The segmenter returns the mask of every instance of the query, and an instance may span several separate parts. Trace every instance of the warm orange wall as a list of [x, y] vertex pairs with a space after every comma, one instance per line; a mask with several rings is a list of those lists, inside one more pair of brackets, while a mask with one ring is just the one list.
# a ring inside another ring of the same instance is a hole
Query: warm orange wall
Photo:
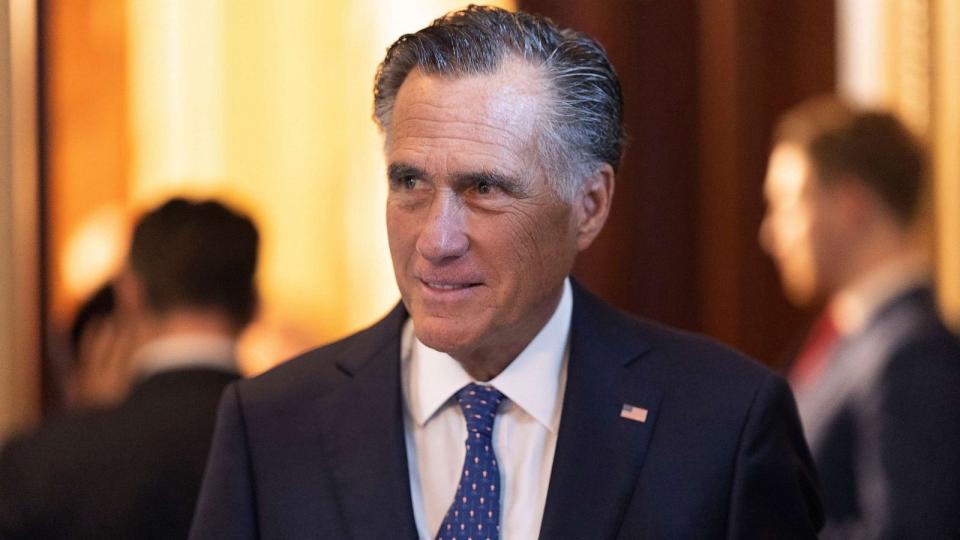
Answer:
[[461, 0], [359, 0], [348, 2], [245, 0], [81, 0], [48, 4], [45, 45], [48, 51], [48, 129], [50, 274], [48, 283], [53, 314], [61, 323], [120, 253], [125, 218], [175, 194], [222, 198], [250, 214], [259, 224], [263, 241], [258, 279], [263, 301], [262, 317], [244, 342], [247, 371], [258, 372], [303, 347], [329, 341], [371, 324], [397, 301], [383, 218], [386, 186], [380, 136], [371, 118], [373, 76], [387, 46], [401, 34], [416, 30], [447, 11], [466, 5]]
[[934, 87], [933, 120], [933, 138], [936, 217], [938, 268], [938, 281], [941, 303], [948, 321], [955, 331], [960, 332], [960, 3], [950, 0], [939, 0], [934, 3], [935, 8], [933, 32], [934, 36], [934, 57], [932, 70]]
[[90, 281], [100, 275], [97, 267], [106, 261], [101, 249], [83, 248], [83, 262], [75, 263], [71, 272], [64, 272], [66, 246], [80, 226], [107, 208], [124, 204], [127, 192], [129, 153], [127, 93], [126, 3], [122, 0], [71, 0], [66, 2], [47, 2], [44, 10], [43, 47], [46, 63], [44, 78], [46, 97], [45, 147], [49, 258], [47, 287], [52, 318], [62, 321], [72, 313], [78, 299], [97, 284]]

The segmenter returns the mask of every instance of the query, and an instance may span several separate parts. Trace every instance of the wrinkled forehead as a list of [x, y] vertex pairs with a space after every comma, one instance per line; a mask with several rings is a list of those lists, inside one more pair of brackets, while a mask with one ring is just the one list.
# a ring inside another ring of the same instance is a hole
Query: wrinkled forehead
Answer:
[[551, 95], [548, 81], [541, 68], [518, 59], [507, 58], [496, 72], [485, 74], [464, 74], [450, 75], [430, 74], [418, 69], [411, 72], [399, 89], [394, 105], [386, 142], [388, 147], [391, 141], [416, 133], [436, 132], [437, 136], [456, 136], [458, 131], [472, 134], [479, 130], [489, 131], [488, 135], [504, 137], [504, 142], [519, 144], [531, 141], [540, 125]]

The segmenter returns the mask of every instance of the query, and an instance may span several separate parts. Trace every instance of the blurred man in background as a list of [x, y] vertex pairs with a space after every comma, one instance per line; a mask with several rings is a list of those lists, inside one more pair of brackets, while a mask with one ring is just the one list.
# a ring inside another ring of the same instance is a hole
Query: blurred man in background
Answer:
[[9, 442], [0, 456], [0, 538], [181, 538], [186, 536], [211, 439], [216, 406], [224, 386], [238, 377], [234, 359], [235, 340], [254, 315], [256, 300], [254, 279], [259, 237], [252, 221], [216, 202], [192, 202], [176, 198], [143, 216], [135, 228], [126, 267], [115, 283], [116, 332], [129, 346], [130, 354], [113, 356], [109, 362], [115, 388], [130, 388], [121, 404], [56, 420], [44, 425], [37, 433]]
[[761, 243], [777, 264], [786, 294], [792, 302], [805, 307], [825, 306], [790, 370], [789, 378], [797, 398], [805, 433], [819, 469], [828, 521], [822, 538], [960, 538], [960, 344], [938, 318], [927, 262], [914, 237], [925, 171], [924, 151], [899, 121], [889, 114], [855, 111], [831, 98], [819, 98], [803, 103], [785, 115], [776, 130], [765, 187], [768, 209], [760, 231]]

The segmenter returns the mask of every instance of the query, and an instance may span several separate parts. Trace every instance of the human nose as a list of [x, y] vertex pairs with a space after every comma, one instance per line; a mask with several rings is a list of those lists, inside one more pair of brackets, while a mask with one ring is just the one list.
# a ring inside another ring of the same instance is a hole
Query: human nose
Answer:
[[432, 203], [426, 224], [420, 234], [417, 243], [418, 253], [433, 264], [438, 264], [450, 259], [454, 259], [463, 256], [469, 248], [469, 241], [465, 228], [465, 213], [462, 205], [454, 193], [446, 193], [440, 192]]

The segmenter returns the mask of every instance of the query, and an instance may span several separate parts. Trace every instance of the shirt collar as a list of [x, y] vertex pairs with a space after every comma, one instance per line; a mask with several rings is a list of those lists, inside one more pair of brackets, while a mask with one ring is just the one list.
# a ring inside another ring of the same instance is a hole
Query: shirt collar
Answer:
[[923, 255], [918, 253], [909, 253], [890, 259], [864, 275], [838, 293], [830, 303], [829, 311], [841, 334], [847, 335], [852, 334], [862, 329], [877, 313], [890, 300], [908, 290], [930, 281], [929, 263]]
[[[554, 432], [558, 429], [563, 390], [563, 377], [573, 305], [572, 289], [568, 278], [564, 282], [561, 300], [548, 322], [520, 354], [498, 375], [487, 383], [500, 391], [513, 403], [521, 408], [550, 431]], [[407, 403], [414, 421], [422, 427], [460, 388], [474, 381], [458, 362], [449, 355], [429, 348], [416, 339], [410, 318], [403, 331], [403, 346], [406, 379], [405, 388]]]
[[146, 378], [157, 373], [178, 369], [201, 368], [217, 369], [228, 372], [236, 372], [235, 353], [236, 341], [229, 336], [213, 333], [179, 333], [165, 336], [150, 341], [135, 351], [132, 357], [133, 365], [140, 378]]

